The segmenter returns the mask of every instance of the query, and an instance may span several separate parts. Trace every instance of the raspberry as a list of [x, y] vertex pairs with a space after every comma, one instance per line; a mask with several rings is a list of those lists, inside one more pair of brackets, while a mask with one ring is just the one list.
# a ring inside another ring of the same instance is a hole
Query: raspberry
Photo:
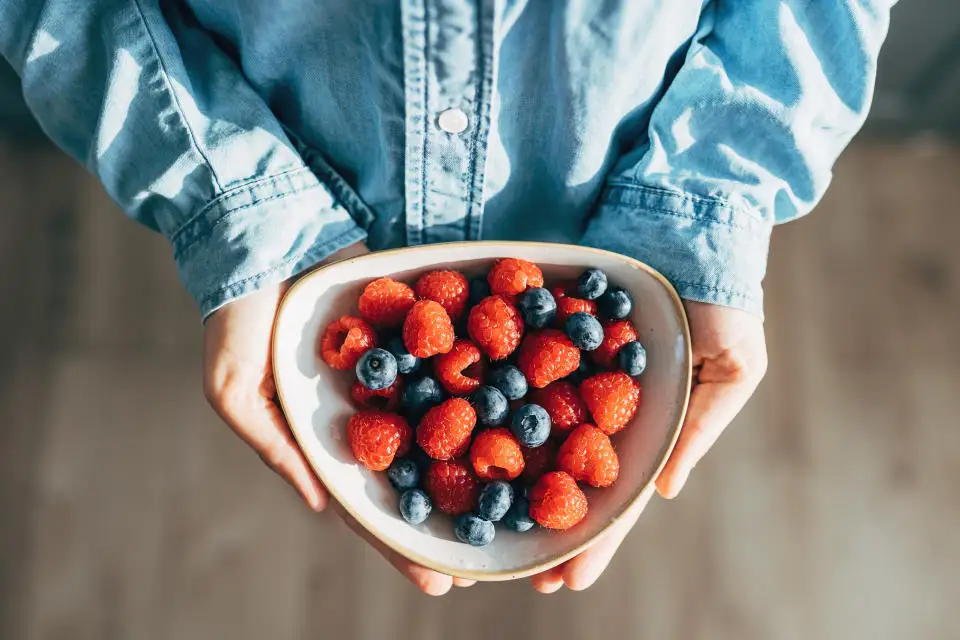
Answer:
[[406, 284], [385, 277], [373, 281], [365, 287], [358, 301], [358, 308], [361, 316], [375, 326], [384, 327], [395, 327], [400, 325], [416, 300], [413, 290]]
[[486, 481], [503, 480], [512, 480], [519, 476], [524, 469], [525, 462], [521, 447], [509, 430], [505, 428], [495, 428], [480, 432], [474, 439], [470, 449], [470, 457], [474, 470], [479, 478]]
[[431, 457], [437, 460], [446, 460], [464, 455], [470, 446], [470, 437], [476, 423], [476, 414], [469, 402], [461, 398], [452, 398], [429, 410], [421, 420], [417, 429], [417, 441], [421, 448]]
[[409, 353], [418, 358], [427, 358], [439, 354], [449, 352], [453, 346], [454, 340], [454, 330], [450, 319], [446, 312], [439, 303], [428, 300], [423, 300], [415, 303], [410, 309], [403, 324], [403, 338], [404, 344]]
[[388, 468], [396, 455], [404, 455], [409, 449], [412, 436], [412, 432], [406, 420], [397, 414], [375, 409], [367, 409], [354, 414], [348, 422], [348, 439], [355, 458], [370, 470], [382, 471]]
[[574, 280], [563, 280], [551, 286], [549, 290], [556, 300], [569, 296], [571, 291], [575, 288], [576, 284]]
[[498, 261], [489, 272], [488, 279], [492, 293], [502, 295], [510, 299], [529, 288], [542, 287], [544, 282], [541, 270], [534, 264], [525, 260], [513, 258], [505, 258]]
[[529, 482], [534, 482], [540, 478], [543, 474], [554, 469], [556, 450], [556, 444], [549, 440], [541, 446], [533, 448], [521, 446], [525, 462], [525, 466], [520, 478]]
[[416, 283], [414, 289], [417, 296], [422, 299], [432, 300], [438, 303], [445, 309], [452, 320], [456, 321], [462, 314], [465, 308], [469, 294], [468, 284], [464, 275], [455, 271], [439, 270], [426, 273], [420, 277]]
[[532, 332], [525, 337], [520, 347], [516, 364], [533, 387], [541, 388], [574, 372], [578, 368], [580, 360], [580, 352], [562, 331], [551, 329], [546, 329], [539, 332]]
[[576, 525], [586, 516], [588, 508], [587, 498], [570, 475], [559, 471], [545, 473], [534, 485], [529, 494], [531, 517], [543, 527], [558, 530], [566, 530]]
[[582, 424], [573, 430], [561, 446], [556, 459], [557, 469], [571, 475], [575, 480], [583, 482], [595, 487], [609, 487], [616, 481], [619, 471], [619, 460], [608, 436], [592, 424]]
[[597, 304], [593, 301], [570, 297], [557, 298], [557, 310], [555, 318], [555, 322], [558, 327], [562, 327], [571, 314], [578, 312], [583, 312], [595, 316], [597, 315]]
[[392, 411], [398, 406], [401, 395], [401, 381], [399, 377], [392, 385], [380, 390], [371, 390], [358, 381], [353, 384], [350, 391], [352, 399], [361, 407], [366, 408], [382, 409]]
[[320, 346], [320, 354], [323, 360], [334, 369], [346, 370], [354, 367], [362, 354], [376, 345], [377, 339], [373, 328], [365, 321], [356, 317], [345, 315], [334, 321], [326, 328], [322, 336]]
[[635, 414], [641, 402], [641, 387], [633, 378], [622, 372], [601, 373], [584, 380], [580, 387], [580, 393], [598, 428], [607, 435], [612, 435], [625, 427]]
[[586, 407], [575, 386], [566, 381], [559, 380], [542, 389], [535, 390], [531, 397], [532, 402], [538, 404], [544, 408], [550, 416], [552, 431], [551, 435], [557, 436], [566, 434], [578, 425], [587, 421], [588, 415]]
[[598, 348], [591, 352], [591, 356], [596, 364], [607, 368], [615, 366], [615, 359], [621, 347], [630, 342], [639, 340], [639, 334], [633, 325], [627, 320], [604, 323], [604, 340]]
[[437, 378], [449, 393], [455, 395], [465, 395], [471, 393], [479, 387], [484, 376], [484, 367], [482, 361], [482, 355], [478, 347], [468, 340], [457, 339], [454, 343], [453, 347], [448, 353], [439, 355], [434, 358], [434, 369]]
[[451, 515], [455, 515], [471, 511], [475, 508], [480, 490], [480, 484], [469, 464], [465, 460], [435, 461], [427, 471], [425, 479], [425, 487], [435, 507], [440, 511]]
[[502, 296], [494, 295], [484, 299], [470, 310], [468, 321], [468, 332], [471, 337], [492, 360], [501, 360], [512, 354], [519, 344], [523, 334], [524, 324], [518, 310]]

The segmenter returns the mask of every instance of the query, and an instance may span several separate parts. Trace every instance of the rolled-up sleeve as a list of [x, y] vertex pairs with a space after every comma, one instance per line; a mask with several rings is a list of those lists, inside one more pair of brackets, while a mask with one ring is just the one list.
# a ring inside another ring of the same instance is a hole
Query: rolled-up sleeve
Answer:
[[816, 205], [830, 182], [833, 163], [864, 121], [871, 102], [878, 52], [887, 31], [891, 2], [865, 1], [810, 2], [806, 0], [775, 2], [728, 2], [716, 0], [708, 4], [682, 65], [652, 113], [647, 132], [628, 148], [609, 174], [603, 194], [582, 242], [633, 256], [659, 269], [685, 298], [739, 308], [762, 316], [762, 282], [765, 272], [772, 225], [806, 214]]
[[110, 196], [132, 217], [169, 238], [182, 280], [204, 317], [228, 302], [263, 285], [285, 279], [339, 249], [363, 239], [370, 214], [348, 186], [318, 157], [307, 162], [262, 98], [251, 88], [237, 65], [183, 9], [183, 3], [160, 3], [155, 0], [105, 0], [97, 2], [6, 0], [0, 5], [0, 51], [19, 73], [27, 105], [50, 138], [99, 177]]

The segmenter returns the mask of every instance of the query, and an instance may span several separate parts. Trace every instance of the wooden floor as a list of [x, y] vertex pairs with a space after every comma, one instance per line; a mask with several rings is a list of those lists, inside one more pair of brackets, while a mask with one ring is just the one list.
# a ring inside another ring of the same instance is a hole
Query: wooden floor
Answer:
[[122, 218], [88, 177], [56, 152], [0, 148], [0, 638], [9, 639], [424, 639], [555, 640], [565, 638], [932, 640], [960, 638], [960, 262], [960, 149], [862, 143], [844, 155], [827, 199], [811, 218], [777, 230], [767, 284], [771, 371], [751, 405], [698, 470], [680, 500], [653, 502], [608, 573], [589, 592], [541, 596], [524, 583], [481, 585], [436, 600], [420, 595], [331, 517], [312, 516], [206, 408], [199, 386], [200, 325], [190, 302], [180, 288], [164, 241]]

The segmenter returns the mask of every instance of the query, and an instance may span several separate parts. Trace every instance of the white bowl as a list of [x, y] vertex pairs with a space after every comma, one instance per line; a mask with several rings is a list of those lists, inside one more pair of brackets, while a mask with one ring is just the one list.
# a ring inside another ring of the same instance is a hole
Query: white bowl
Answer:
[[[382, 542], [415, 562], [445, 574], [480, 580], [507, 580], [538, 573], [567, 560], [583, 550], [619, 518], [639, 507], [676, 441], [685, 414], [691, 383], [690, 333], [680, 299], [665, 278], [650, 267], [619, 254], [579, 246], [524, 242], [472, 242], [430, 245], [369, 254], [319, 268], [296, 282], [283, 299], [276, 320], [273, 348], [274, 373], [281, 403], [294, 435], [321, 481], [351, 515]], [[457, 269], [469, 276], [485, 273], [498, 257], [516, 257], [532, 261], [541, 268], [548, 283], [577, 276], [585, 267], [601, 267], [613, 282], [628, 289], [637, 301], [632, 319], [648, 352], [648, 368], [640, 379], [643, 389], [642, 405], [631, 425], [611, 438], [622, 462], [619, 479], [611, 489], [586, 489], [590, 512], [580, 524], [563, 533], [537, 528], [521, 535], [498, 525], [495, 541], [485, 547], [471, 547], [454, 539], [451, 518], [435, 512], [422, 526], [409, 526], [398, 513], [398, 496], [383, 473], [370, 472], [354, 460], [345, 434], [347, 421], [354, 411], [348, 393], [354, 377], [348, 372], [332, 370], [317, 355], [318, 334], [333, 320], [345, 314], [356, 314], [356, 301], [365, 284], [386, 275], [412, 284], [418, 275], [435, 268]]]

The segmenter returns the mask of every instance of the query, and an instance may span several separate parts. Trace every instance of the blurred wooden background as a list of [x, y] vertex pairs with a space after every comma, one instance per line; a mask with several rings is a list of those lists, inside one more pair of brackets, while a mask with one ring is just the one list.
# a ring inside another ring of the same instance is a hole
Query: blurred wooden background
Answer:
[[0, 148], [0, 639], [51, 639], [334, 638], [346, 640], [481, 638], [544, 640], [605, 637], [756, 640], [787, 639], [954, 639], [960, 637], [960, 556], [957, 487], [960, 482], [960, 276], [960, 150], [922, 141], [908, 145], [862, 142], [842, 157], [830, 195], [814, 215], [776, 231], [767, 286], [771, 369], [758, 394], [675, 503], [653, 502], [607, 574], [587, 593], [535, 594], [526, 583], [479, 585], [436, 600], [420, 595], [333, 518], [308, 514], [284, 486], [206, 408], [200, 389], [200, 323], [178, 283], [165, 241], [122, 218], [91, 178], [53, 149]]

